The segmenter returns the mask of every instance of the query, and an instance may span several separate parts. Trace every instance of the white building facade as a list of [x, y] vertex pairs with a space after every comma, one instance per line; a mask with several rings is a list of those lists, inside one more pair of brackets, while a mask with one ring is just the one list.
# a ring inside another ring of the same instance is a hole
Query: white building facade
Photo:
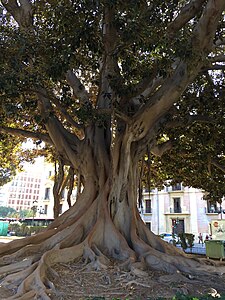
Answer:
[[[54, 211], [53, 213], [54, 203], [53, 189], [54, 183], [54, 178], [55, 172], [53, 164], [45, 163], [44, 168], [44, 177], [43, 192], [37, 208], [37, 217], [48, 218], [50, 219], [54, 217]], [[67, 190], [66, 188], [63, 192], [62, 198], [60, 201], [60, 214], [61, 214], [70, 208], [67, 202]], [[71, 197], [71, 202], [72, 206], [75, 202], [76, 198], [76, 189], [74, 189], [72, 194]]]
[[150, 228], [155, 234], [168, 233], [182, 233], [182, 232], [194, 234], [196, 239], [201, 232], [203, 237], [210, 234], [210, 225], [211, 221], [225, 218], [225, 214], [222, 213], [225, 208], [225, 200], [220, 204], [212, 204], [203, 199], [204, 193], [203, 191], [189, 187], [183, 187], [181, 183], [174, 186], [168, 186], [161, 190], [155, 189], [150, 192], [145, 191], [143, 195], [143, 206], [140, 210], [142, 218], [145, 222], [148, 228]]

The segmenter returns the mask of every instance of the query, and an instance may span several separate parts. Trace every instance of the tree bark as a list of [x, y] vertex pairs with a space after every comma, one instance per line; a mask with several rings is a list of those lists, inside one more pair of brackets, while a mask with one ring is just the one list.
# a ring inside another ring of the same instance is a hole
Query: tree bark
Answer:
[[[101, 63], [98, 76], [98, 90], [95, 101], [96, 109], [93, 109], [93, 104], [85, 87], [72, 70], [68, 70], [66, 79], [72, 90], [75, 102], [97, 112], [101, 110], [110, 110], [110, 115], [104, 115], [103, 121], [89, 119], [87, 126], [79, 126], [64, 108], [63, 103], [53, 98], [43, 86], [35, 89], [36, 96], [43, 126], [48, 133], [41, 136], [30, 132], [0, 127], [0, 131], [42, 139], [54, 145], [58, 156], [67, 165], [72, 167], [82, 180], [82, 190], [78, 195], [76, 203], [67, 211], [59, 217], [42, 233], [0, 246], [0, 275], [5, 278], [0, 284], [17, 291], [11, 299], [49, 299], [49, 290], [54, 288], [54, 284], [50, 282], [48, 276], [53, 265], [60, 262], [69, 262], [81, 257], [95, 269], [102, 268], [116, 261], [121, 266], [138, 273], [137, 266], [164, 271], [169, 273], [180, 272], [205, 276], [206, 272], [225, 273], [225, 267], [219, 263], [203, 262], [198, 259], [192, 259], [172, 245], [166, 243], [147, 229], [138, 212], [137, 203], [138, 162], [146, 151], [146, 144], [153, 148], [161, 125], [166, 123], [166, 116], [190, 83], [192, 83], [201, 70], [210, 52], [218, 23], [225, 7], [224, 0], [192, 1], [184, 7], [179, 16], [171, 23], [164, 37], [175, 37], [170, 31], [182, 29], [198, 13], [202, 14], [190, 34], [189, 44], [191, 55], [180, 59], [177, 66], [163, 78], [158, 76], [157, 70], [153, 72], [153, 78], [136, 83], [136, 95], [120, 97], [116, 88], [112, 86], [112, 78], [116, 78], [118, 82], [122, 81], [117, 54], [120, 46], [119, 37], [116, 27], [116, 4], [103, 0], [101, 15], [102, 36]], [[1, 1], [5, 8], [14, 18], [22, 30], [32, 32], [33, 16], [32, 1], [25, 0], [15, 1]], [[63, 122], [64, 118], [74, 128], [81, 131], [76, 136], [72, 128]], [[132, 115], [128, 112], [131, 105], [137, 105]], [[55, 186], [55, 193], [59, 194], [60, 189]], [[58, 215], [58, 203], [55, 209], [55, 215]], [[161, 149], [155, 147], [159, 154]], [[206, 5], [202, 8], [204, 1]]]
[[127, 268], [136, 272], [143, 272], [136, 266], [141, 265], [146, 268], [152, 268], [170, 273], [179, 272], [196, 274], [200, 275], [206, 272], [225, 272], [225, 267], [204, 265], [198, 260], [192, 259], [172, 245], [168, 244], [149, 231], [140, 217], [137, 207], [137, 179], [138, 173], [136, 152], [131, 149], [131, 143], [126, 131], [122, 139], [116, 139], [114, 149], [106, 155], [102, 156], [102, 152], [94, 144], [101, 139], [102, 131], [97, 128], [92, 128], [89, 138], [93, 143], [84, 149], [82, 163], [83, 189], [76, 202], [69, 210], [59, 217], [42, 233], [0, 246], [0, 272], [1, 276], [6, 276], [1, 284], [6, 287], [17, 288], [16, 295], [10, 299], [34, 299], [35, 297], [43, 299], [50, 299], [48, 295], [49, 288], [55, 285], [49, 282], [48, 275], [51, 270], [51, 266], [60, 262], [68, 262], [81, 257], [94, 268], [98, 269], [110, 264], [115, 259], [120, 265], [125, 263]]

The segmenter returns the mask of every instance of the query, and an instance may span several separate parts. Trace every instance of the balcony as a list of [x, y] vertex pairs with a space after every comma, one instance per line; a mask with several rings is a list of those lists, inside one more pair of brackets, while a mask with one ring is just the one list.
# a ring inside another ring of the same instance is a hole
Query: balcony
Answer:
[[170, 208], [170, 213], [182, 213], [182, 208], [180, 207], [176, 208]]

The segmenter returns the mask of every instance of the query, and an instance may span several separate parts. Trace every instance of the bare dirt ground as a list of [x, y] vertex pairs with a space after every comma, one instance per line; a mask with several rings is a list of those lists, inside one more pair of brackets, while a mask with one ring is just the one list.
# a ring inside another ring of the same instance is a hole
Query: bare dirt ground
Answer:
[[[109, 300], [138, 300], [163, 299], [170, 299], [178, 293], [186, 295], [192, 295], [198, 297], [202, 297], [203, 295], [212, 294], [217, 297], [221, 294], [223, 299], [225, 299], [225, 275], [219, 276], [214, 275], [198, 277], [190, 276], [185, 276], [180, 273], [170, 275], [157, 271], [148, 270], [144, 271], [140, 271], [134, 270], [131, 272], [121, 270], [116, 263], [107, 269], [95, 271], [87, 266], [81, 261], [65, 264], [59, 264], [54, 267], [54, 274], [51, 274], [51, 279], [56, 287], [54, 292], [49, 293], [49, 297], [54, 300], [98, 300], [102, 299]], [[7, 299], [13, 293], [0, 286], [0, 299]]]

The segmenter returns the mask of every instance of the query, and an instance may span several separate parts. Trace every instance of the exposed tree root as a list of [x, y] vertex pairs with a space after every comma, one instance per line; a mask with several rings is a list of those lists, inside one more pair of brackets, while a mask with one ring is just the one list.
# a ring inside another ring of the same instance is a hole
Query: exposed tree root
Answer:
[[[7, 299], [19, 299], [23, 300], [34, 299], [50, 300], [52, 293], [56, 294], [54, 283], [50, 280], [52, 272], [52, 266], [58, 263], [66, 263], [82, 258], [85, 268], [97, 270], [104, 269], [111, 266], [115, 260], [120, 268], [129, 271], [137, 277], [142, 277], [147, 276], [146, 269], [160, 270], [172, 275], [160, 279], [169, 281], [178, 280], [182, 282], [189, 281], [188, 277], [183, 276], [183, 274], [190, 274], [198, 276], [208, 273], [221, 274], [225, 272], [225, 264], [213, 263], [209, 260], [194, 259], [173, 246], [166, 243], [156, 236], [147, 230], [145, 226], [139, 218], [135, 219], [130, 228], [130, 235], [126, 236], [128, 231], [121, 232], [117, 229], [106, 211], [100, 210], [99, 214], [94, 213], [97, 207], [93, 202], [89, 210], [81, 218], [75, 217], [76, 221], [71, 224], [71, 218], [69, 224], [64, 224], [63, 228], [51, 229], [30, 238], [26, 238], [11, 242], [6, 245], [0, 245], [0, 253], [2, 253], [1, 262], [0, 275], [3, 279], [1, 285], [15, 291], [15, 295]], [[8, 248], [10, 254], [7, 254], [6, 247]], [[127, 284], [136, 284], [136, 282], [131, 282]]]

